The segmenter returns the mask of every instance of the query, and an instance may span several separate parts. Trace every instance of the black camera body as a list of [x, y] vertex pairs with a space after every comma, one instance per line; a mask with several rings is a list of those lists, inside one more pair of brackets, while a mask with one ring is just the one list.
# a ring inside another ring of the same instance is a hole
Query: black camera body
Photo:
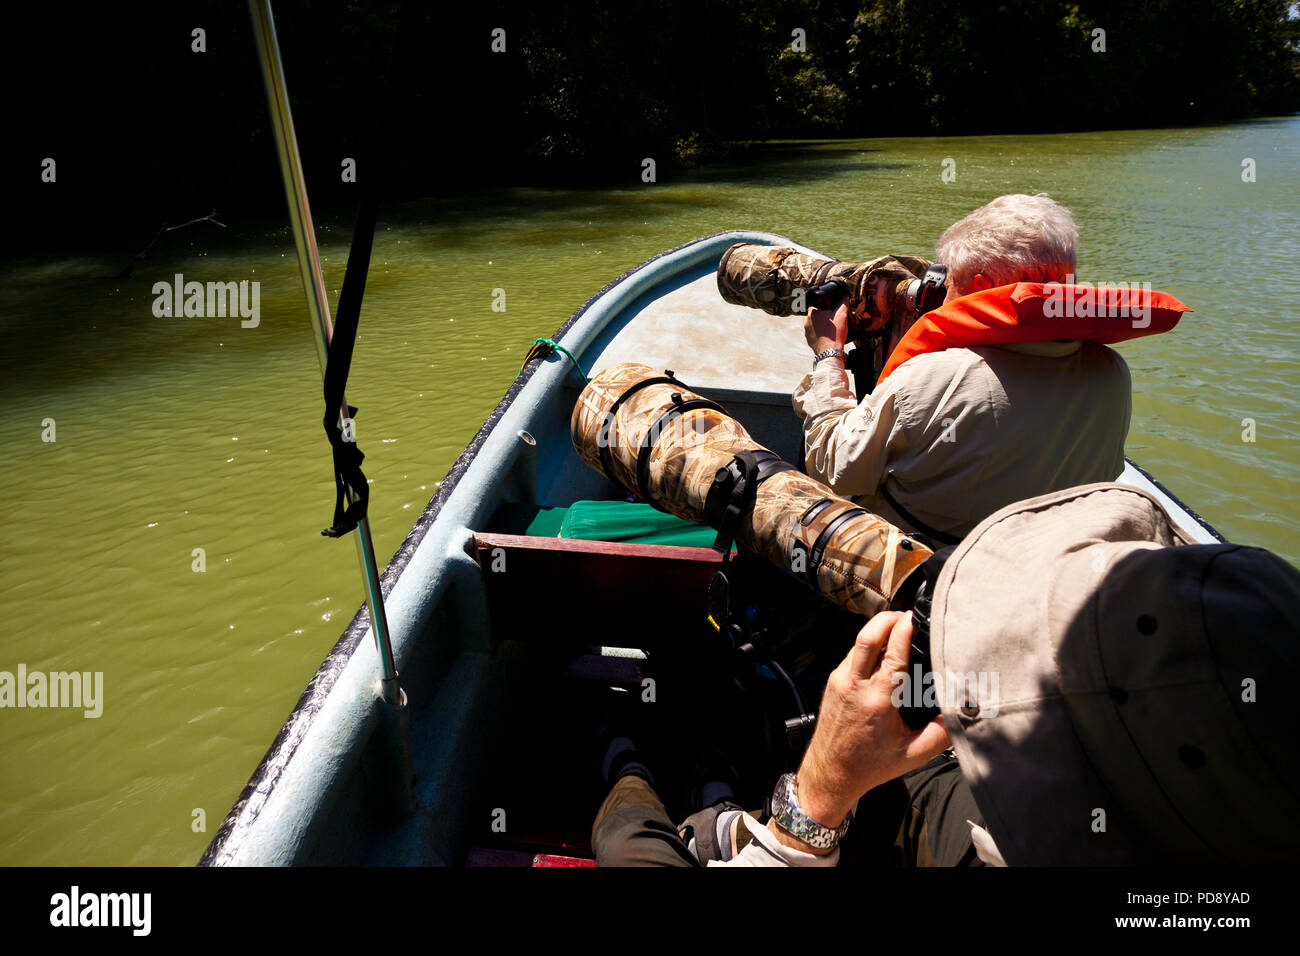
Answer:
[[[895, 293], [909, 318], [916, 318], [940, 306], [947, 295], [947, 266], [936, 263], [927, 268], [922, 278], [899, 284], [899, 288]], [[851, 291], [848, 283], [838, 277], [809, 290], [805, 299], [809, 306], [821, 309], [835, 309]]]

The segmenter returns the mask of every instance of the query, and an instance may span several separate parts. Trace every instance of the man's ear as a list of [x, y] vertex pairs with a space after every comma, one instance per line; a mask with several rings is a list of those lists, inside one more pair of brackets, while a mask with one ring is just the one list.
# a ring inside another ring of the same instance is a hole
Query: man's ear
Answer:
[[971, 286], [973, 292], [983, 291], [993, 287], [993, 281], [981, 273], [976, 273], [972, 279]]

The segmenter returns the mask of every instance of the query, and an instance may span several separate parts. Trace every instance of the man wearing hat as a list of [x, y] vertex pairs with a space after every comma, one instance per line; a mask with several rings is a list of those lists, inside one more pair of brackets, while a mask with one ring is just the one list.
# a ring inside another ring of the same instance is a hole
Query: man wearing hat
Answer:
[[903, 860], [910, 863], [1018, 865], [1293, 864], [1300, 856], [1300, 767], [1293, 758], [1289, 695], [1300, 676], [1300, 572], [1265, 550], [1230, 544], [1193, 545], [1145, 491], [1105, 482], [1056, 492], [1006, 507], [982, 521], [958, 547], [942, 553], [930, 611], [930, 653], [941, 716], [917, 731], [903, 721], [897, 706], [913, 640], [913, 616], [891, 611], [873, 617], [827, 683], [814, 736], [797, 774], [778, 783], [767, 831], [731, 859], [738, 865], [762, 856], [769, 865], [829, 864], [836, 857], [860, 798], [905, 787], [910, 808], [896, 841]]

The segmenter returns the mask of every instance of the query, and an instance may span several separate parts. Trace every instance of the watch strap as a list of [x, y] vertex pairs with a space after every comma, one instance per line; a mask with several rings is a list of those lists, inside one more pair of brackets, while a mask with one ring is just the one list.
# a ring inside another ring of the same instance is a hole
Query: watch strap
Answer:
[[821, 352], [816, 355], [813, 360], [814, 369], [818, 363], [824, 359], [837, 356], [843, 358], [845, 353], [843, 349], [839, 348], [832, 348]]
[[820, 849], [831, 849], [837, 846], [849, 828], [854, 814], [849, 812], [841, 825], [836, 828], [827, 827], [813, 820], [800, 808], [797, 798], [797, 782], [794, 774], [786, 773], [778, 781], [773, 795], [772, 817], [778, 826], [808, 845]]

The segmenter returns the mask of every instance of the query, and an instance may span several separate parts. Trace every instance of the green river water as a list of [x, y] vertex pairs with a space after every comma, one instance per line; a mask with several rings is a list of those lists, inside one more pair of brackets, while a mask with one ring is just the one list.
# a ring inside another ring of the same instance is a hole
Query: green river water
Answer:
[[[0, 554], [5, 631], [0, 670], [103, 672], [102, 717], [67, 709], [0, 709], [0, 864], [191, 864], [197, 859], [315, 669], [362, 600], [353, 545], [320, 537], [334, 503], [329, 454], [320, 425], [320, 374], [283, 207], [259, 223], [232, 223], [228, 233], [193, 226], [121, 281], [122, 257], [72, 257], [10, 262], [0, 271], [1, 377], [13, 401], [0, 429], [9, 457], [5, 486], [10, 519]], [[661, 181], [616, 190], [519, 189], [407, 204], [381, 218], [348, 395], [361, 409], [356, 425], [371, 485], [372, 530], [381, 560], [392, 554], [456, 457], [509, 385], [532, 339], [549, 334], [603, 284], [659, 251], [725, 228], [777, 231], [845, 260], [901, 251], [929, 255], [942, 228], [999, 193], [1047, 191], [1073, 209], [1081, 230], [1079, 274], [1085, 280], [1150, 282], [1195, 308], [1174, 333], [1121, 345], [1134, 375], [1134, 411], [1128, 453], [1228, 537], [1300, 560], [1300, 511], [1294, 501], [1299, 455], [1300, 117], [1215, 128], [1005, 137], [864, 140], [790, 144], [758, 150], [753, 161]], [[260, 325], [246, 330], [236, 318], [155, 318], [151, 286], [178, 273], [198, 281], [260, 280]], [[328, 289], [337, 296], [351, 233], [349, 222], [319, 223]], [[491, 311], [495, 288], [506, 289], [506, 313]], [[1255, 160], [1258, 181], [1242, 182], [1244, 158]], [[956, 182], [940, 181], [947, 158], [955, 160]], [[53, 418], [56, 441], [41, 440]], [[201, 547], [207, 570], [193, 570]]]

